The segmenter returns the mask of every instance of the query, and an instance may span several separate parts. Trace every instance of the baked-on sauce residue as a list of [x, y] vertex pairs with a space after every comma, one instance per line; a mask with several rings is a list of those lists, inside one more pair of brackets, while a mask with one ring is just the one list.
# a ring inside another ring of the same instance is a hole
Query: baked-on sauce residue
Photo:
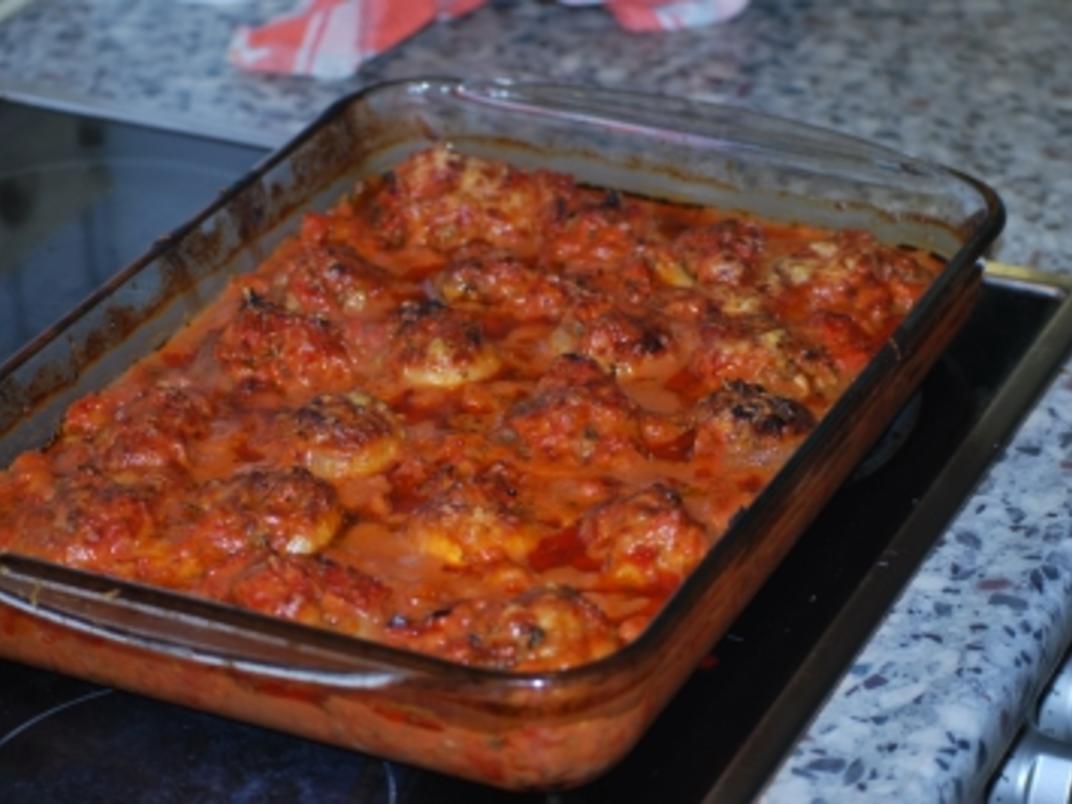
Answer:
[[211, 598], [274, 615], [478, 666], [523, 670], [564, 668], [604, 656], [635, 637], [900, 322], [939, 267], [934, 258], [881, 243], [865, 232], [820, 230], [581, 186], [563, 174], [524, 171], [435, 146], [361, 186], [326, 214], [314, 213], [256, 272], [236, 279], [209, 311], [112, 385], [72, 404], [52, 445], [20, 456], [0, 478], [0, 548]]

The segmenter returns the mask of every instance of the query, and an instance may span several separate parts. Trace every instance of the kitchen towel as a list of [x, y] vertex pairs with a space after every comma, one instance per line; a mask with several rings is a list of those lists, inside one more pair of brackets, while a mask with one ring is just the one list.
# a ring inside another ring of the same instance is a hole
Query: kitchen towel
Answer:
[[[366, 60], [392, 47], [435, 20], [448, 20], [464, 15], [484, 4], [484, 0], [305, 0], [295, 12], [277, 18], [259, 27], [238, 29], [227, 54], [231, 62], [240, 68], [252, 71], [311, 76], [328, 80], [348, 77]], [[630, 31], [672, 30], [715, 23], [737, 15], [747, 4], [749, 0], [603, 0], [620, 25]]]

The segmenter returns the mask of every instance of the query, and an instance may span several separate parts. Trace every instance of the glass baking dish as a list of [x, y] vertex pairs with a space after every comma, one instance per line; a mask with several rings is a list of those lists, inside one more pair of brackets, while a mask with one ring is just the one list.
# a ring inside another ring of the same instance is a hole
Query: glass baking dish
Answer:
[[288, 731], [513, 789], [556, 788], [582, 783], [623, 757], [718, 636], [723, 633], [919, 381], [968, 314], [980, 281], [978, 258], [1000, 230], [1004, 213], [996, 194], [975, 179], [852, 138], [740, 109], [638, 94], [547, 85], [423, 79], [378, 85], [341, 100], [291, 143], [270, 157], [189, 223], [169, 235], [0, 369], [0, 465], [49, 441], [70, 401], [109, 382], [193, 318], [234, 275], [254, 269], [311, 209], [325, 208], [355, 180], [387, 169], [422, 147], [444, 139], [463, 152], [572, 174], [587, 183], [669, 200], [744, 210], [769, 218], [834, 227], [866, 228], [886, 243], [909, 244], [943, 255], [947, 266], [887, 343], [749, 509], [739, 517], [638, 639], [604, 659], [567, 670], [529, 674], [471, 668], [193, 598], [10, 555], [0, 555], [0, 652], [7, 657]]

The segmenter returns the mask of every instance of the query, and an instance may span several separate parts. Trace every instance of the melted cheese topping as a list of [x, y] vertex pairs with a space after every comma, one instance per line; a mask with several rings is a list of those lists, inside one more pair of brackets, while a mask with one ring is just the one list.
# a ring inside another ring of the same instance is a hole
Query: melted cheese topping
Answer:
[[562, 668], [599, 658], [634, 638], [723, 533], [734, 512], [748, 505], [900, 321], [940, 267], [930, 256], [883, 245], [862, 231], [831, 232], [642, 199], [576, 185], [568, 176], [518, 170], [437, 147], [362, 185], [327, 214], [315, 214], [255, 272], [239, 279], [190, 327], [107, 389], [72, 404], [55, 443], [20, 457], [0, 477], [0, 548], [214, 598], [275, 615], [477, 665], [524, 670]]

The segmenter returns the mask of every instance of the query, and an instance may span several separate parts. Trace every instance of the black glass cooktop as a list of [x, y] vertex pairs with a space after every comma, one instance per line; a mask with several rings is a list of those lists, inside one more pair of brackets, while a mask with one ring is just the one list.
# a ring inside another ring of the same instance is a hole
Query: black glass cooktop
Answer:
[[0, 360], [65, 314], [114, 272], [145, 250], [149, 244], [202, 208], [264, 154], [262, 150], [0, 102]]
[[[628, 801], [699, 801], [718, 783], [718, 792], [753, 790], [807, 717], [800, 701], [817, 701], [849, 657], [852, 645], [833, 652], [822, 682], [793, 697], [795, 708], [782, 704], [796, 669], [822, 655], [838, 635], [821, 640], [875, 562], [918, 509], [999, 388], [1061, 304], [1061, 293], [1035, 283], [989, 282], [968, 325], [926, 380], [909, 410], [895, 424], [880, 450], [835, 497], [776, 573], [631, 754], [607, 776], [579, 790], [547, 795], [515, 796], [396, 764], [92, 685], [33, 668], [0, 662], [0, 801], [155, 802], [440, 802], [543, 801], [576, 804]], [[0, 102], [0, 360], [59, 317], [148, 244], [200, 208], [264, 154], [257, 149]], [[940, 514], [929, 526], [931, 541], [945, 523]], [[741, 751], [751, 734], [762, 751]], [[959, 496], [965, 493], [973, 478], [961, 478]], [[937, 506], [949, 516], [956, 499]], [[868, 624], [856, 623], [858, 637]]]

